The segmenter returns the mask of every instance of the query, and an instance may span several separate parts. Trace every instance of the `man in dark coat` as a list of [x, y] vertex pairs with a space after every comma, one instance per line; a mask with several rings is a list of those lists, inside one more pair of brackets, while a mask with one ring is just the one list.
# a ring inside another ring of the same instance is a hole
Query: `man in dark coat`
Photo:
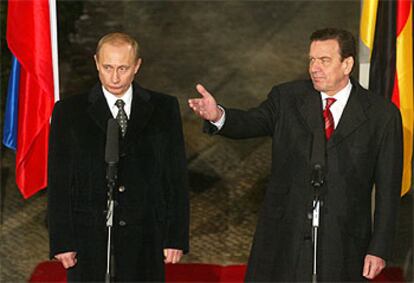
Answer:
[[127, 118], [126, 126], [121, 126], [118, 172], [118, 182], [114, 195], [115, 203], [112, 233], [113, 274], [116, 282], [164, 281], [164, 263], [177, 263], [183, 254], [188, 252], [189, 214], [186, 162], [179, 106], [176, 98], [145, 89], [132, 81], [141, 64], [137, 42], [127, 34], [113, 33], [103, 37], [98, 44], [95, 59], [100, 81], [88, 94], [70, 97], [57, 103], [54, 110], [50, 135], [48, 207], [50, 242], [50, 255], [60, 261], [68, 271], [68, 281], [98, 282], [104, 281], [106, 272], [107, 231], [106, 222], [107, 196], [105, 152], [107, 124], [108, 119], [122, 116]]
[[[272, 164], [271, 175], [260, 214], [249, 260], [246, 281], [288, 282], [293, 281], [312, 281], [312, 206], [315, 192], [310, 183], [313, 166], [311, 161], [314, 129], [321, 130], [326, 129], [326, 140], [322, 138], [325, 155], [325, 183], [320, 193], [321, 204], [317, 256], [317, 269], [318, 281], [331, 282], [358, 282], [374, 278], [385, 266], [385, 262], [391, 254], [399, 201], [402, 172], [402, 129], [400, 113], [395, 106], [381, 97], [371, 94], [350, 77], [355, 61], [355, 40], [349, 32], [336, 29], [324, 29], [312, 33], [309, 54], [309, 72], [311, 80], [285, 83], [274, 87], [264, 102], [256, 108], [245, 111], [218, 106], [213, 97], [203, 86], [197, 84], [197, 89], [203, 98], [189, 99], [189, 105], [196, 114], [209, 121], [206, 126], [208, 132], [239, 139], [263, 136], [272, 136]], [[374, 184], [376, 189], [374, 222], [371, 224], [371, 194]]]

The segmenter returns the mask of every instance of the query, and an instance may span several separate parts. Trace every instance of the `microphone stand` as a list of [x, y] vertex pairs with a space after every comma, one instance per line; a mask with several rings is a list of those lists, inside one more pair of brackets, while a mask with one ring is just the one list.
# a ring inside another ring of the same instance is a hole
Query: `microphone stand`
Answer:
[[319, 197], [320, 195], [320, 189], [324, 183], [324, 176], [323, 167], [319, 164], [315, 164], [314, 167], [312, 177], [311, 184], [314, 188], [314, 196], [312, 208], [312, 230], [313, 252], [313, 260], [312, 279], [312, 283], [317, 283], [317, 257], [318, 231], [320, 220], [321, 201]]
[[115, 119], [109, 119], [107, 125], [107, 137], [105, 151], [105, 161], [107, 165], [106, 171], [107, 189], [106, 227], [107, 227], [107, 265], [105, 277], [105, 282], [110, 283], [115, 277], [115, 267], [114, 250], [113, 245], [111, 242], [112, 235], [111, 235], [113, 223], [114, 211], [114, 203], [115, 205], [114, 196], [115, 186], [117, 185], [118, 173], [119, 151], [119, 125]]
[[114, 278], [115, 274], [114, 256], [111, 244], [111, 233], [113, 224], [114, 208], [114, 200], [113, 193], [116, 185], [117, 177], [117, 168], [116, 164], [108, 164], [107, 169], [107, 180], [108, 194], [106, 215], [107, 237], [107, 265], [105, 279], [105, 283], [110, 283], [112, 278]]

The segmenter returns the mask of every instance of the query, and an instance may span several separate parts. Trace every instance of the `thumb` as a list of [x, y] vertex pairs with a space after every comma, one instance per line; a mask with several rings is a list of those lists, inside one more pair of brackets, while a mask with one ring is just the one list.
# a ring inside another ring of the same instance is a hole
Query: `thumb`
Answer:
[[369, 260], [365, 259], [363, 270], [363, 276], [366, 277], [368, 276], [370, 272], [371, 262]]
[[212, 96], [205, 88], [203, 85], [199, 84], [197, 84], [196, 87], [196, 89], [203, 98], [207, 98]]

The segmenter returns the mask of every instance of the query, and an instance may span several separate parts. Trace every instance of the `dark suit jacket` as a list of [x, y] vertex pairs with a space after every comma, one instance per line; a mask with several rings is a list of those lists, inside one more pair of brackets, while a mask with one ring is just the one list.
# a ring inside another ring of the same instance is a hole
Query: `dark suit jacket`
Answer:
[[[116, 202], [114, 216], [113, 239], [116, 268], [115, 272], [117, 281], [164, 281], [163, 248], [173, 248], [188, 251], [189, 212], [187, 182], [186, 162], [180, 114], [177, 100], [173, 97], [147, 90], [134, 83], [131, 112], [126, 135], [121, 141], [119, 168], [119, 187], [115, 194]], [[71, 97], [57, 103], [54, 110], [50, 135], [48, 207], [51, 257], [58, 253], [76, 251], [78, 255], [78, 264], [68, 272], [68, 277], [74, 281], [103, 281], [106, 269], [106, 250], [107, 240], [105, 216], [107, 193], [105, 176], [106, 166], [104, 158], [105, 150], [107, 120], [112, 117], [100, 84], [97, 84], [89, 94]]]
[[[368, 253], [386, 259], [390, 256], [397, 217], [397, 208], [399, 204], [402, 170], [402, 132], [401, 119], [398, 109], [389, 102], [364, 90], [357, 82], [352, 81], [353, 86], [351, 94], [338, 125], [326, 146], [326, 185], [322, 192], [321, 222], [319, 231], [318, 272], [320, 281], [363, 281], [362, 272], [364, 256]], [[266, 192], [263, 206], [260, 214], [252, 248], [246, 277], [246, 281], [295, 281], [304, 280], [300, 272], [308, 273], [307, 281], [311, 280], [312, 264], [311, 257], [307, 259], [301, 258], [312, 254], [310, 241], [311, 233], [311, 223], [307, 216], [310, 211], [313, 198], [313, 189], [310, 184], [311, 168], [310, 158], [315, 127], [322, 127], [322, 108], [320, 95], [313, 87], [311, 81], [298, 81], [280, 85], [273, 88], [268, 97], [259, 107], [246, 111], [226, 108], [226, 120], [224, 126], [218, 133], [231, 138], [246, 138], [262, 136], [272, 136], [272, 162], [271, 177]], [[371, 193], [374, 183], [376, 188], [376, 205], [374, 226], [371, 230]], [[214, 128], [210, 127], [209, 132], [214, 132]]]

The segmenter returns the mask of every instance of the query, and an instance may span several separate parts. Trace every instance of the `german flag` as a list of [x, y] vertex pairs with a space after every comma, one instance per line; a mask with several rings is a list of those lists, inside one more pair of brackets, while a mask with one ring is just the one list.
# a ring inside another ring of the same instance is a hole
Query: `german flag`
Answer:
[[[412, 185], [413, 161], [414, 104], [413, 91], [413, 4], [411, 0], [382, 1], [374, 0], [364, 0], [362, 4], [361, 22], [360, 29], [360, 59], [362, 67], [360, 70], [360, 81], [369, 78], [369, 83], [361, 82], [376, 94], [384, 96], [392, 101], [400, 110], [402, 116], [403, 126], [404, 150], [404, 161], [403, 179], [401, 193], [403, 195], [409, 191]], [[363, 74], [369, 69], [369, 76]]]

